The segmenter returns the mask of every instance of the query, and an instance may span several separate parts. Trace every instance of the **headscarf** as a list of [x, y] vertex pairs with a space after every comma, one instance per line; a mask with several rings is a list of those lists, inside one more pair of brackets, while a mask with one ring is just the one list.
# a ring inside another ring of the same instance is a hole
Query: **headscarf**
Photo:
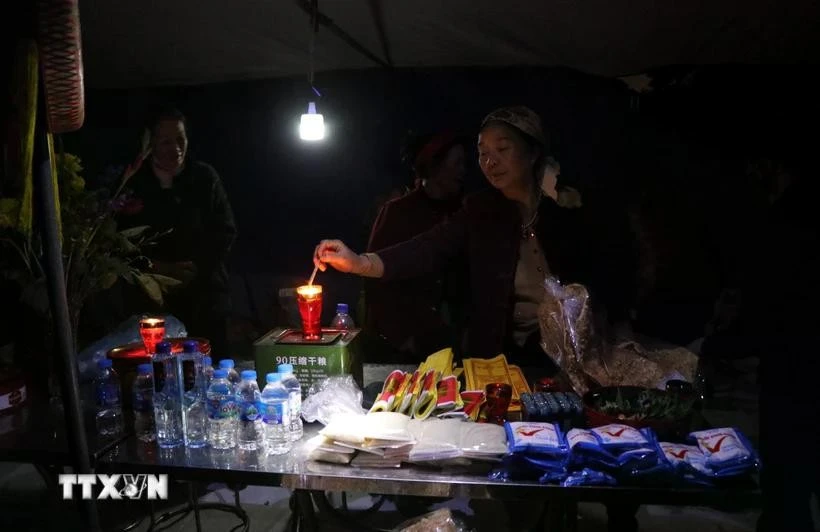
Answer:
[[489, 122], [501, 122], [511, 126], [535, 140], [542, 148], [547, 149], [547, 143], [546, 137], [543, 131], [540, 117], [532, 110], [524, 106], [511, 106], [497, 109], [488, 114], [483, 120], [481, 126], [482, 130]]

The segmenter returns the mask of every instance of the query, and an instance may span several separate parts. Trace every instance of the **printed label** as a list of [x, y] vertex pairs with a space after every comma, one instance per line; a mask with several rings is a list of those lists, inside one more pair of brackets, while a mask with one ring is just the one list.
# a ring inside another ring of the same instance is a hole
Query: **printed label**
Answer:
[[289, 405], [290, 413], [293, 419], [297, 419], [300, 415], [301, 411], [301, 393], [291, 393], [290, 396]]
[[526, 444], [538, 446], [557, 447], [560, 443], [558, 435], [553, 424], [547, 423], [532, 423], [514, 422], [509, 424], [512, 429], [516, 447], [520, 444]]
[[673, 443], [661, 442], [660, 446], [667, 460], [674, 466], [678, 466], [682, 464], [686, 464], [698, 471], [707, 475], [711, 473], [706, 465], [706, 460], [705, 456], [697, 446]]
[[271, 425], [281, 425], [287, 422], [290, 422], [288, 405], [287, 401], [275, 404], [267, 404], [263, 405], [262, 418], [263, 423]]
[[97, 401], [99, 406], [116, 406], [120, 404], [119, 387], [114, 383], [104, 383], [97, 386]]
[[746, 458], [751, 455], [750, 451], [742, 444], [740, 439], [737, 434], [732, 428], [727, 429], [713, 429], [691, 434], [696, 438], [699, 447], [706, 456], [708, 463], [719, 464], [738, 459]]
[[236, 401], [232, 398], [226, 398], [224, 399], [209, 399], [207, 402], [208, 415], [209, 419], [226, 419], [237, 418], [239, 413], [239, 409]]
[[260, 411], [261, 409], [259, 404], [255, 402], [249, 401], [242, 401], [240, 404], [240, 419], [243, 421], [254, 421], [261, 418]]
[[617, 424], [608, 425], [591, 429], [600, 439], [603, 444], [646, 444], [650, 442], [636, 429], [625, 425]]
[[567, 434], [567, 438], [570, 448], [574, 448], [578, 443], [585, 443], [596, 446], [599, 446], [599, 442], [591, 432], [583, 429], [571, 429]]

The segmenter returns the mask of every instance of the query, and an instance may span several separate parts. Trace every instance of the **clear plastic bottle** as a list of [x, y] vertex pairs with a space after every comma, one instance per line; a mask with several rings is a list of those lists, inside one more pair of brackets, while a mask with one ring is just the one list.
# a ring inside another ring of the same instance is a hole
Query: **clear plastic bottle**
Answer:
[[137, 374], [132, 386], [132, 407], [134, 418], [134, 429], [137, 438], [144, 442], [153, 442], [156, 438], [153, 405], [154, 385], [152, 373], [152, 365], [148, 363], [137, 366]]
[[256, 451], [262, 441], [263, 426], [260, 412], [262, 408], [260, 391], [257, 382], [257, 375], [255, 370], [244, 370], [241, 374], [241, 381], [237, 390], [237, 400], [239, 408], [239, 426], [237, 439], [240, 450]]
[[202, 361], [201, 375], [204, 377], [204, 385], [203, 394], [207, 392], [207, 388], [213, 378], [214, 368], [212, 364], [212, 359], [208, 356], [203, 356]]
[[199, 342], [190, 340], [183, 343], [182, 363], [184, 376], [183, 411], [184, 442], [186, 447], [194, 448], [203, 447], [207, 444], [208, 417], [205, 403], [205, 395], [207, 390], [205, 382], [205, 376], [202, 372], [202, 356], [199, 350]]
[[223, 369], [227, 371], [227, 378], [234, 386], [238, 385], [241, 380], [239, 373], [235, 369], [235, 362], [231, 359], [224, 359], [219, 362], [219, 369]]
[[97, 431], [104, 436], [116, 436], [123, 433], [123, 418], [121, 404], [121, 395], [120, 382], [118, 376], [114, 370], [112, 360], [104, 358], [98, 362], [99, 372], [94, 383], [97, 404], [96, 423]]
[[262, 417], [265, 433], [265, 445], [267, 454], [272, 455], [284, 454], [290, 451], [291, 443], [288, 434], [288, 427], [290, 418], [289, 409], [289, 395], [281, 381], [281, 375], [277, 373], [269, 373], [266, 377], [267, 384], [261, 394], [261, 401], [263, 406]]
[[356, 328], [353, 320], [349, 313], [349, 306], [345, 303], [339, 303], [337, 306], [337, 313], [332, 320], [330, 326], [332, 329], [349, 330]]
[[301, 439], [303, 435], [303, 424], [301, 418], [301, 406], [302, 392], [300, 383], [294, 374], [292, 364], [282, 364], [278, 366], [278, 371], [281, 376], [282, 383], [288, 392], [289, 396], [289, 401], [290, 421], [288, 434], [291, 441], [297, 441]]
[[172, 448], [183, 444], [184, 436], [182, 416], [182, 380], [179, 361], [172, 353], [171, 344], [167, 342], [159, 342], [156, 347], [156, 353], [152, 356], [155, 370], [155, 387], [157, 383], [156, 366], [162, 366], [162, 379], [154, 395], [154, 417], [156, 428], [158, 446], [164, 448]]
[[236, 445], [236, 439], [238, 415], [238, 411], [234, 386], [228, 380], [228, 372], [224, 368], [214, 371], [214, 377], [207, 392], [208, 430], [208, 441], [211, 448], [220, 450], [233, 449]]

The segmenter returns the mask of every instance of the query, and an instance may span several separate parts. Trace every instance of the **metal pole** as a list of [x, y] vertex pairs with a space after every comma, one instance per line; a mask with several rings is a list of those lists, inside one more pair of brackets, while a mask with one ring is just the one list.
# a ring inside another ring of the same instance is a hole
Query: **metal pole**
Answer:
[[[62, 368], [60, 372], [62, 393], [65, 410], [67, 439], [76, 473], [89, 474], [92, 470], [79, 392], [79, 384], [66, 292], [61, 245], [57, 222], [57, 212], [54, 198], [55, 190], [52, 180], [44, 106], [41, 92], [40, 104], [38, 109], [34, 151], [34, 186], [37, 200], [39, 219], [39, 229], [41, 233], [44, 256], [44, 267], [54, 332], [55, 344]], [[100, 530], [99, 518], [94, 499], [79, 502], [89, 531], [96, 532]]]

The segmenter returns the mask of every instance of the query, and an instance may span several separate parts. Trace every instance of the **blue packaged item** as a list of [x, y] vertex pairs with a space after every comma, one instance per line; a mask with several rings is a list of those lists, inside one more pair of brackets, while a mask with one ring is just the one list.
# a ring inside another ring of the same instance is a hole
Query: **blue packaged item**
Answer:
[[506, 422], [505, 427], [510, 453], [519, 453], [536, 454], [556, 460], [564, 460], [568, 455], [568, 447], [565, 436], [560, 429], [557, 424], [542, 422]]
[[537, 481], [545, 473], [526, 461], [521, 455], [507, 455], [502, 458], [501, 464], [493, 469], [488, 476], [490, 480], [503, 481]]
[[617, 459], [619, 471], [629, 474], [639, 471], [648, 470], [654, 468], [658, 465], [659, 453], [654, 445], [651, 447], [643, 447], [626, 451], [620, 454]]
[[602, 472], [593, 470], [588, 468], [585, 468], [580, 471], [571, 473], [561, 484], [564, 487], [587, 486], [597, 486], [606, 485], [613, 486], [617, 484], [616, 479], [610, 475]]
[[614, 454], [619, 454], [625, 451], [645, 447], [649, 447], [655, 439], [654, 434], [651, 429], [645, 428], [640, 430], [623, 424], [611, 424], [603, 426], [592, 428], [591, 431], [598, 439], [602, 447]]
[[571, 457], [570, 461], [573, 466], [582, 468], [587, 466], [598, 467], [603, 467], [607, 469], [613, 469], [617, 467], [617, 458], [612, 454], [603, 448], [598, 438], [590, 430], [573, 428], [566, 435]]
[[757, 469], [759, 464], [757, 455], [749, 441], [737, 428], [720, 428], [694, 432], [689, 435], [690, 441], [696, 444], [705, 457], [705, 465], [718, 476], [736, 476]]
[[526, 455], [521, 455], [522, 460], [527, 464], [541, 471], [552, 472], [559, 472], [566, 475], [568, 464], [568, 458], [559, 459], [539, 458], [538, 457], [524, 454]]
[[703, 485], [711, 485], [714, 474], [706, 464], [706, 457], [698, 446], [665, 442], [661, 442], [659, 446], [663, 454], [663, 460], [668, 463], [678, 478], [687, 483]]
[[545, 484], [550, 484], [554, 483], [559, 484], [567, 478], [568, 474], [566, 469], [562, 470], [547, 471], [538, 479], [540, 483]]

